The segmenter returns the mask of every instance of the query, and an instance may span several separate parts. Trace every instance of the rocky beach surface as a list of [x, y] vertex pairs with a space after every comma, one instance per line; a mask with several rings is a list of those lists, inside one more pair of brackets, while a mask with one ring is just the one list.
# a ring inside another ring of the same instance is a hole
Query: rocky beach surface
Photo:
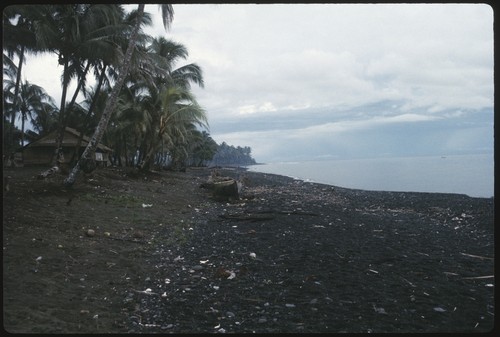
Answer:
[[189, 169], [185, 172], [157, 172], [146, 174], [115, 168], [101, 169], [80, 178], [72, 189], [62, 188], [63, 175], [40, 180], [36, 178], [39, 168], [4, 169], [3, 220], [3, 318], [5, 331], [17, 333], [326, 333], [444, 332], [463, 333], [490, 332], [494, 327], [494, 198], [476, 198], [455, 194], [362, 191], [306, 182], [285, 177], [236, 169], [219, 169], [220, 175], [242, 180], [244, 184], [239, 200], [217, 201], [209, 189], [201, 187], [211, 175], [211, 169]]

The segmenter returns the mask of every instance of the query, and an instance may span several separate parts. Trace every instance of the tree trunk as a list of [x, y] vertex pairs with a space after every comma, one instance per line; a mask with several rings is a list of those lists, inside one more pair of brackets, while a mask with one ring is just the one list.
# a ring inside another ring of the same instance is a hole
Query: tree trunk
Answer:
[[76, 177], [80, 170], [82, 162], [88, 159], [93, 154], [105, 131], [108, 123], [116, 105], [117, 99], [129, 70], [132, 56], [138, 36], [144, 11], [145, 4], [141, 3], [138, 7], [138, 11], [135, 26], [127, 48], [123, 63], [120, 70], [120, 74], [107, 102], [103, 113], [95, 131], [82, 156], [63, 183], [67, 186], [72, 186], [76, 180]]
[[59, 112], [59, 128], [56, 136], [55, 143], [56, 141], [55, 151], [51, 163], [53, 165], [57, 165], [57, 162], [59, 154], [62, 150], [62, 142], [63, 142], [66, 124], [65, 112], [65, 108], [68, 83], [68, 63], [67, 58], [64, 63], [63, 74], [63, 87]]
[[[21, 83], [21, 79], [22, 67], [24, 60], [24, 50], [25, 50], [24, 46], [21, 46], [21, 49], [19, 57], [19, 64], [18, 66], [16, 80], [14, 98], [14, 102], [17, 102]], [[15, 106], [14, 105], [14, 110], [12, 111], [11, 120], [11, 124], [9, 127], [9, 138], [12, 145], [13, 147], [14, 145], [14, 128], [16, 113], [15, 108], [19, 108]]]
[[83, 140], [84, 133], [87, 128], [90, 124], [90, 117], [92, 113], [94, 108], [104, 79], [105, 71], [107, 66], [104, 65], [100, 76], [99, 81], [90, 106], [88, 111], [84, 119], [83, 125], [80, 131], [79, 130], [80, 134], [74, 151], [73, 158], [69, 162], [72, 163], [79, 159], [79, 155], [81, 144]]

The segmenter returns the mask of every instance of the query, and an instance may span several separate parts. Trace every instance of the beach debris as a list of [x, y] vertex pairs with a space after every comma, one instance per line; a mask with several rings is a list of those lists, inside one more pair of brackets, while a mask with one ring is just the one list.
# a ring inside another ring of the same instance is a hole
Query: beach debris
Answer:
[[144, 208], [150, 208], [154, 205], [152, 204], [147, 204], [143, 203], [142, 206]]
[[273, 216], [269, 216], [258, 214], [257, 214], [235, 213], [233, 214], [225, 214], [219, 215], [219, 217], [225, 219], [229, 220], [246, 221], [255, 222], [260, 221], [273, 220], [276, 218]]
[[483, 259], [494, 260], [494, 258], [481, 256], [469, 254], [461, 252], [460, 254], [464, 256], [475, 258]]
[[256, 259], [256, 254], [252, 252], [252, 253], [249, 254], [249, 257], [253, 259]]
[[142, 291], [140, 290], [132, 290], [135, 292], [140, 294], [151, 295], [160, 296], [160, 294], [153, 292], [151, 288], [148, 288]]
[[95, 235], [95, 230], [91, 229], [88, 229], [85, 234], [89, 237], [94, 237]]
[[285, 307], [290, 308], [294, 308], [297, 306], [294, 304], [287, 303], [286, 302]]
[[441, 307], [434, 307], [433, 310], [437, 312], [446, 312], [446, 309], [445, 309]]
[[133, 237], [135, 238], [139, 238], [139, 239], [144, 237], [144, 233], [140, 230], [135, 230], [132, 234]]
[[486, 276], [469, 277], [464, 277], [461, 279], [483, 279], [494, 278], [494, 275], [488, 275]]
[[372, 304], [374, 311], [379, 314], [387, 314], [387, 313], [384, 308], [380, 307], [376, 307], [376, 305], [374, 304]]
[[230, 279], [234, 279], [236, 276], [235, 272], [231, 270], [228, 270], [222, 267], [219, 267], [215, 273], [215, 277], [222, 278]]
[[401, 277], [403, 280], [407, 282], [410, 286], [415, 287], [417, 286], [405, 278], [403, 277]]

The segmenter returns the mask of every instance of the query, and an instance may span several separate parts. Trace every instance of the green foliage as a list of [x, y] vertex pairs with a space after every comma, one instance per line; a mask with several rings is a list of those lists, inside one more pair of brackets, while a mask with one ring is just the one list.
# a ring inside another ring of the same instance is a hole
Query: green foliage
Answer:
[[251, 153], [251, 148], [247, 146], [243, 147], [238, 146], [236, 147], [227, 144], [224, 142], [218, 146], [217, 151], [212, 160], [212, 165], [251, 165], [256, 164], [256, 161], [252, 158]]
[[[93, 134], [106, 110], [106, 104], [110, 99], [113, 87], [118, 81], [134, 28], [140, 26], [134, 46], [129, 70], [126, 77], [111, 118], [104, 128], [103, 142], [114, 150], [112, 164], [123, 166], [137, 166], [146, 170], [154, 166], [183, 168], [189, 165], [200, 166], [209, 164], [214, 159], [219, 164], [247, 164], [256, 162], [251, 158], [250, 148], [235, 148], [224, 143], [219, 146], [209, 135], [207, 114], [197, 101], [191, 90], [192, 85], [205, 86], [201, 67], [194, 63], [185, 63], [189, 56], [187, 48], [180, 43], [161, 37], [154, 38], [142, 32], [142, 27], [151, 25], [151, 16], [147, 13], [139, 16], [139, 10], [126, 13], [122, 5], [108, 4], [53, 4], [49, 5], [13, 5], [4, 10], [3, 28], [5, 32], [4, 47], [4, 124], [7, 128], [3, 135], [4, 146], [11, 150], [21, 145], [25, 137], [24, 122], [29, 120], [34, 130], [41, 135], [70, 125], [88, 137]], [[58, 62], [61, 66], [61, 105], [56, 107], [52, 98], [48, 96], [42, 88], [22, 80], [22, 64], [26, 62], [25, 54], [52, 53], [58, 55]], [[164, 25], [168, 27], [173, 18], [172, 5], [162, 5]], [[15, 121], [18, 117], [22, 121], [21, 132], [16, 128]], [[72, 83], [77, 85], [73, 93], [69, 92]], [[76, 98], [83, 94], [83, 102], [76, 102]], [[87, 83], [96, 83], [91, 88]], [[139, 18], [141, 25], [135, 25]]]

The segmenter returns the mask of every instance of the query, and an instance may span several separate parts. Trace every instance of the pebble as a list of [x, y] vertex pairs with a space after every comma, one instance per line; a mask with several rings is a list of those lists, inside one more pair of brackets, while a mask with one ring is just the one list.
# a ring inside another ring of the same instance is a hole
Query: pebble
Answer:
[[259, 317], [258, 323], [266, 323], [267, 321], [268, 320], [264, 317], [260, 318]]

